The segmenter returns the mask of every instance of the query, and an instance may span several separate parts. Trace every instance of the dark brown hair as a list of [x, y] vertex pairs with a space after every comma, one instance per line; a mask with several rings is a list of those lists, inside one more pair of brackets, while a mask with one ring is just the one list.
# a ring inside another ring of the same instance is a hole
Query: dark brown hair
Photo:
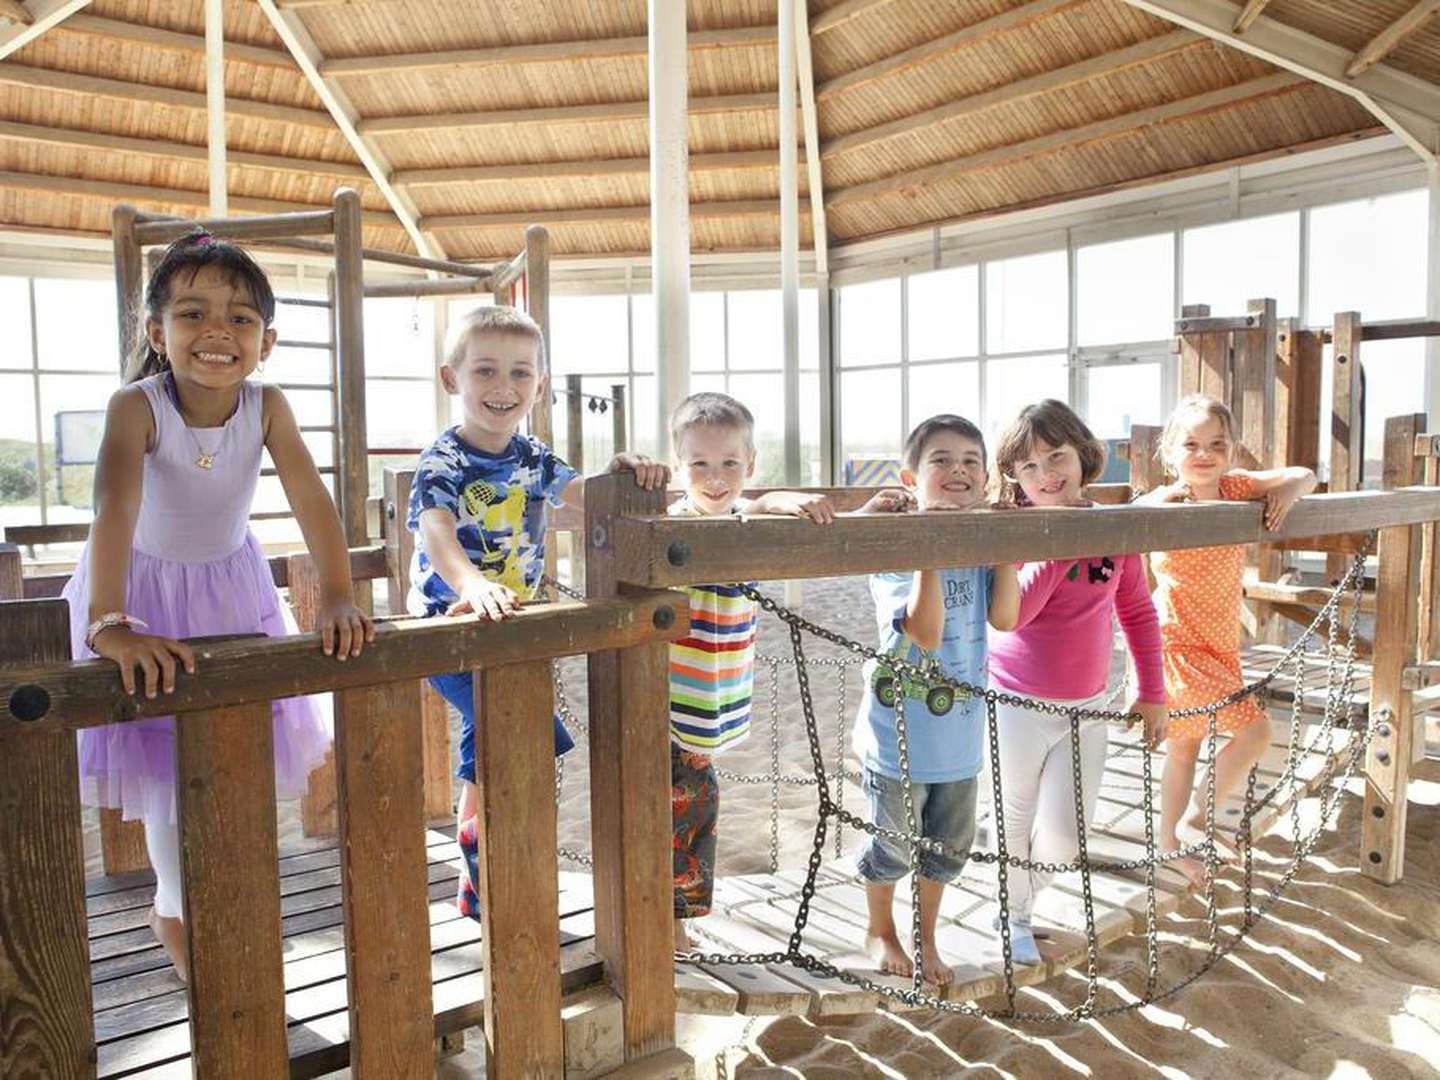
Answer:
[[903, 450], [903, 462], [906, 468], [914, 473], [918, 468], [926, 445], [938, 432], [947, 431], [959, 437], [975, 442], [980, 446], [982, 460], [986, 460], [987, 452], [984, 437], [979, 428], [968, 419], [952, 414], [938, 414], [919, 423], [907, 437]]
[[[235, 244], [219, 239], [203, 228], [198, 228], [173, 241], [165, 251], [146, 288], [144, 299], [145, 317], [160, 320], [172, 297], [175, 277], [187, 272], [191, 280], [203, 268], [213, 266], [225, 273], [230, 284], [247, 292], [266, 329], [273, 324], [276, 310], [274, 293], [264, 272], [248, 253]], [[168, 358], [153, 348], [142, 325], [141, 339], [126, 368], [125, 382], [129, 383], [168, 369]]]
[[998, 442], [996, 457], [996, 474], [999, 479], [998, 501], [1005, 505], [1030, 505], [1014, 475], [1014, 465], [1030, 452], [1037, 440], [1056, 448], [1068, 444], [1075, 448], [1080, 459], [1082, 472], [1082, 485], [1094, 482], [1103, 473], [1106, 460], [1106, 447], [1068, 405], [1055, 399], [1047, 399], [1039, 403], [1026, 406], [1012, 423], [1004, 430]]

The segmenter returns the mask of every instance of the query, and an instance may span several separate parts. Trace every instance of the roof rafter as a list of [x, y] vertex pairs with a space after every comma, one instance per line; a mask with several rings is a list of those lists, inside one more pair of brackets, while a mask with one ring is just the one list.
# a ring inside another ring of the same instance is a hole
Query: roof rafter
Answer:
[[1345, 72], [1347, 77], [1354, 78], [1367, 71], [1386, 57], [1409, 35], [1416, 31], [1427, 21], [1440, 13], [1440, 0], [1420, 0], [1415, 5], [1379, 33], [1357, 53]]
[[434, 259], [444, 259], [446, 255], [439, 243], [426, 235], [420, 226], [418, 209], [408, 195], [391, 182], [392, 170], [387, 159], [357, 128], [360, 118], [358, 112], [338, 85], [323, 76], [319, 69], [325, 60], [298, 13], [282, 12], [273, 0], [257, 0], [260, 6], [350, 145], [406, 230], [420, 255]]
[[[393, 181], [409, 187], [438, 186], [484, 182], [525, 180], [578, 179], [625, 175], [648, 176], [650, 160], [646, 157], [586, 159], [531, 163], [425, 168], [398, 170], [392, 177]], [[777, 151], [772, 149], [691, 154], [688, 159], [690, 172], [704, 172], [757, 169], [773, 170], [777, 168]]]
[[[78, 13], [64, 23], [64, 31], [124, 41], [164, 50], [203, 54], [205, 50], [205, 36], [172, 31], [144, 24]], [[227, 37], [225, 44], [225, 60], [295, 71], [294, 62], [286, 51], [230, 41]]]
[[845, 0], [817, 16], [810, 25], [812, 38], [843, 25], [862, 15], [890, 4], [894, 0]]
[[34, 15], [17, 0], [0, 0], [0, 18], [22, 25], [30, 25], [34, 20]]
[[1307, 84], [1304, 79], [1288, 73], [1280, 72], [1198, 95], [1015, 143], [1003, 145], [958, 160], [912, 169], [831, 192], [827, 202], [831, 208], [854, 202], [917, 189], [970, 173], [988, 170], [1077, 145], [1123, 136], [1148, 127], [1185, 120], [1203, 114], [1235, 106], [1245, 101], [1294, 90]]
[[[622, 120], [648, 120], [648, 100], [580, 105], [378, 117], [360, 121], [357, 126], [361, 135], [381, 135], [467, 128], [481, 128], [519, 124], [595, 123]], [[773, 92], [747, 93], [689, 98], [689, 115], [770, 111], [778, 110], [778, 94]]]
[[1259, 17], [1271, 0], [1248, 0], [1243, 9], [1237, 17], [1233, 26], [1233, 32], [1237, 34], [1243, 34]]
[[88, 5], [91, 0], [31, 0], [22, 7], [30, 17], [30, 22], [14, 22], [0, 30], [0, 61], [40, 36], [53, 27]]
[[[321, 65], [321, 74], [328, 76], [355, 76], [439, 68], [503, 66], [574, 61], [587, 59], [644, 58], [647, 54], [647, 37], [641, 35], [608, 38], [542, 42], [446, 51], [352, 57], [328, 60]], [[723, 48], [774, 45], [777, 30], [773, 25], [690, 32], [686, 38], [690, 52]]]
[[806, 168], [812, 230], [812, 244], [816, 272], [823, 277], [828, 274], [828, 238], [823, 187], [811, 35], [807, 0], [779, 0], [795, 3], [796, 47], [796, 72], [800, 90], [804, 152], [798, 163]]
[[1267, 61], [1356, 99], [1427, 162], [1434, 162], [1440, 154], [1440, 87], [1379, 63], [1352, 80], [1344, 73], [1352, 58], [1349, 50], [1267, 17], [1258, 17], [1243, 37], [1233, 30], [1241, 9], [1229, 0], [1125, 0], [1129, 5]]
[[[535, 224], [552, 225], [572, 225], [625, 223], [650, 224], [651, 207], [647, 204], [631, 206], [576, 208], [551, 208], [481, 213], [428, 216], [420, 220], [424, 229], [468, 229]], [[779, 217], [779, 199], [763, 200], [713, 201], [691, 202], [690, 213], [692, 221], [718, 217]], [[802, 204], [800, 211], [802, 216], [809, 215], [809, 208]]]

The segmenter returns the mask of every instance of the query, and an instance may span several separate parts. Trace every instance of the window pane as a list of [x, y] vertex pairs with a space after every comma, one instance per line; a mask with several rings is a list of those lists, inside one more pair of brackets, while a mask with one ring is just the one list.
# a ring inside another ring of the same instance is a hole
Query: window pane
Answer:
[[985, 264], [986, 286], [987, 351], [993, 353], [1025, 351], [1065, 347], [1068, 339], [1068, 293], [1066, 255], [1063, 250]]
[[[119, 386], [118, 377], [98, 375], [50, 375], [41, 377], [41, 436], [48, 461], [54, 463], [49, 471], [50, 497], [49, 521], [89, 520], [92, 509], [93, 464], [98, 448], [104, 412], [111, 396]], [[62, 464], [57, 459], [57, 414], [61, 416], [60, 429], [65, 442]]]
[[364, 301], [365, 365], [366, 375], [429, 375], [434, 365], [435, 357], [433, 304], [412, 298], [384, 298]]
[[841, 406], [842, 463], [839, 471], [843, 474], [843, 462], [857, 456], [868, 457], [897, 458], [903, 438], [901, 430], [901, 376], [898, 368], [845, 372], [841, 373]]
[[31, 326], [28, 279], [17, 277], [0, 277], [0, 325], [5, 325], [7, 332], [7, 344], [6, 355], [0, 362], [0, 366], [29, 369], [32, 365]]
[[959, 363], [931, 364], [909, 367], [910, 425], [912, 429], [929, 416], [944, 413], [956, 414], [973, 421], [980, 416], [979, 361]]
[[724, 373], [692, 373], [689, 382], [689, 393], [693, 394], [701, 392], [727, 392], [726, 379]]
[[755, 418], [755, 445], [757, 453], [757, 465], [754, 483], [760, 486], [776, 486], [785, 484], [784, 439], [784, 406], [783, 375], [732, 375], [730, 379], [730, 393], [750, 409]]
[[1310, 216], [1309, 307], [1306, 317], [1311, 324], [1329, 324], [1337, 311], [1360, 311], [1367, 321], [1421, 316], [1425, 311], [1427, 196], [1424, 190], [1314, 209]]
[[[318, 342], [327, 342], [331, 339], [330, 312], [328, 308], [281, 303], [277, 304], [275, 327], [280, 338], [288, 340]], [[378, 301], [367, 301], [367, 306]], [[314, 299], [325, 299], [317, 295]]]
[[731, 370], [756, 369], [779, 369], [783, 367], [783, 307], [779, 290], [747, 290], [730, 292], [728, 298], [729, 361]]
[[35, 293], [39, 364], [42, 368], [66, 370], [119, 371], [115, 286], [109, 281], [35, 279]]
[[[292, 389], [283, 391], [299, 425], [304, 426], [328, 425], [334, 423], [333, 410], [333, 396], [329, 390], [297, 390]], [[367, 421], [370, 408], [367, 403]]]
[[1128, 438], [1132, 423], [1159, 424], [1162, 419], [1162, 369], [1158, 361], [1089, 368], [1088, 376], [1088, 423], [1095, 435], [1101, 438]]
[[623, 295], [559, 296], [551, 300], [551, 328], [554, 374], [561, 375], [576, 373], [623, 373], [628, 371], [628, 327], [627, 298]]
[[[694, 292], [690, 299], [690, 349], [692, 370], [723, 370], [725, 341], [724, 306], [724, 292]], [[638, 294], [632, 297], [635, 371], [655, 371], [656, 335], [653, 294]]]
[[436, 435], [433, 383], [428, 380], [366, 380], [366, 420], [369, 447], [399, 447], [419, 449], [428, 445]]
[[1014, 420], [1023, 406], [1048, 398], [1068, 401], [1068, 359], [1061, 355], [989, 361], [986, 370], [985, 428], [988, 440], [992, 443], [1000, 431]]
[[1249, 299], [1275, 298], [1281, 319], [1298, 315], [1299, 213], [1289, 213], [1187, 230], [1184, 234], [1184, 304], [1208, 304], [1215, 315], [1236, 315], [1244, 313]]
[[33, 397], [34, 389], [33, 377], [24, 375], [0, 375], [0, 454], [0, 526], [40, 522], [39, 503], [40, 467], [37, 450]]
[[840, 307], [840, 363], [845, 366], [895, 362], [900, 359], [901, 341], [900, 314], [900, 284], [898, 279], [888, 279], [837, 289]]
[[667, 432], [662, 445], [657, 446], [656, 431], [657, 392], [655, 376], [638, 376], [632, 379], [631, 400], [629, 405], [630, 427], [634, 437], [633, 449], [667, 462], [671, 460]]
[[1080, 248], [1077, 254], [1078, 341], [1083, 345], [1159, 340], [1173, 335], [1174, 297], [1173, 234], [1166, 233]]
[[[308, 383], [332, 385], [332, 358], [328, 349], [324, 350], [283, 347], [276, 347], [272, 352], [259, 376], [266, 383]], [[367, 370], [369, 353], [367, 349]]]
[[1362, 362], [1365, 388], [1364, 487], [1380, 487], [1383, 473], [1384, 429], [1386, 420], [1391, 417], [1415, 412], [1420, 400], [1420, 388], [1424, 385], [1425, 339], [1365, 342]]
[[979, 350], [978, 285], [978, 266], [968, 266], [909, 276], [907, 284], [908, 292], [907, 302], [909, 359], [913, 361], [977, 355]]

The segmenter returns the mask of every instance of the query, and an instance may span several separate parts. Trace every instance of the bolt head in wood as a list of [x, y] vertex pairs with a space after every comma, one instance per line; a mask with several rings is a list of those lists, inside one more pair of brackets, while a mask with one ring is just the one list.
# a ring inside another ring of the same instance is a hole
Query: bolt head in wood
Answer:
[[671, 566], [680, 567], [688, 563], [690, 556], [689, 545], [681, 541], [674, 541], [667, 547], [667, 560]]
[[593, 526], [591, 533], [591, 546], [598, 548], [604, 548], [607, 544], [607, 533], [605, 527], [599, 523]]
[[1371, 810], [1372, 816], [1378, 819], [1383, 819], [1385, 816], [1385, 810], [1383, 806], [1379, 805], [1374, 805]]
[[1383, 858], [1380, 852], [1376, 851], [1371, 851], [1368, 856], [1370, 862], [1377, 865], [1381, 863]]
[[652, 624], [658, 629], [664, 630], [669, 628], [674, 624], [675, 618], [675, 613], [673, 608], [669, 606], [663, 606], [656, 609], [652, 615]]
[[24, 722], [33, 722], [41, 719], [48, 713], [51, 703], [50, 694], [44, 687], [32, 684], [18, 686], [12, 693], [9, 700], [9, 708], [12, 715], [17, 719]]
[[1389, 752], [1385, 750], [1379, 750], [1376, 754], [1376, 760], [1382, 765], [1386, 765], [1391, 761], [1391, 756]]

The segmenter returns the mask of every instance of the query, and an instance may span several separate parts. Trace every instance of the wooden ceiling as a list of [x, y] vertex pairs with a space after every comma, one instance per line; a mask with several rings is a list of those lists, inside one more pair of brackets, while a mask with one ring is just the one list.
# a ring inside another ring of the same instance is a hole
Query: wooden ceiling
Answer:
[[[272, 211], [326, 203], [338, 184], [361, 190], [370, 245], [413, 251], [416, 231], [451, 259], [495, 259], [518, 251], [525, 223], [544, 223], [558, 255], [636, 254], [648, 250], [646, 0], [275, 0], [286, 41], [259, 0], [224, 0], [230, 200], [239, 211]], [[824, 201], [831, 244], [1053, 202], [1377, 133], [1380, 122], [1356, 100], [1117, 0], [809, 0], [809, 27]], [[0, 42], [58, 8], [74, 12], [0, 61], [0, 225], [105, 234], [115, 201], [194, 216], [207, 205], [204, 21], [202, 0], [0, 1]], [[771, 251], [779, 247], [777, 0], [688, 0], [692, 245], [695, 251]], [[1382, 59], [1385, 66], [1440, 85], [1440, 19], [1417, 18], [1415, 0], [1248, 0], [1234, 5], [1357, 53], [1409, 14], [1413, 23]], [[810, 213], [801, 167], [802, 244], [810, 246]], [[292, 46], [313, 60], [318, 87], [293, 58]], [[389, 194], [370, 178], [361, 152], [382, 170]], [[331, 106], [353, 121], [353, 141], [336, 123]]]

